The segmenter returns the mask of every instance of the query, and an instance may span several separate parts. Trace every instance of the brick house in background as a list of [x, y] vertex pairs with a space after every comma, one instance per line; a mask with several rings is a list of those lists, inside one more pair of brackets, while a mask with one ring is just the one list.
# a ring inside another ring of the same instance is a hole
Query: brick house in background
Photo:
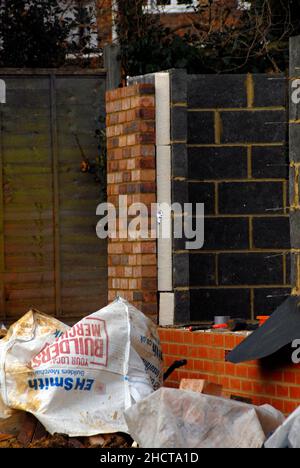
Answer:
[[[249, 8], [250, 3], [243, 0], [145, 0], [145, 9], [152, 12], [156, 15], [160, 15], [161, 23], [175, 32], [182, 35], [188, 32], [199, 34], [199, 31], [206, 33], [212, 30], [221, 30], [226, 26], [230, 26], [238, 24], [242, 11]], [[103, 46], [112, 43], [116, 37], [113, 22], [114, 12], [113, 14], [115, 0], [96, 0], [98, 11], [98, 21], [100, 45]], [[203, 8], [201, 16], [196, 10], [199, 6]]]
[[98, 12], [97, 19], [99, 34], [99, 42], [101, 47], [112, 43], [113, 37], [113, 13], [112, 8], [113, 0], [95, 0], [97, 4], [97, 8]]

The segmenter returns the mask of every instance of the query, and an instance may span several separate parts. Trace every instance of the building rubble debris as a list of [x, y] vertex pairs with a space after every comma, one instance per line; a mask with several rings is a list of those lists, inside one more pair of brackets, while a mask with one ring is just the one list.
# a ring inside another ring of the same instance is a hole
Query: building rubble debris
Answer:
[[134, 442], [129, 435], [119, 433], [102, 435], [90, 437], [71, 438], [66, 435], [60, 434], [50, 435], [38, 421], [35, 417], [28, 413], [15, 412], [8, 420], [0, 420], [0, 448], [64, 448], [75, 448], [79, 449], [86, 448], [96, 449], [103, 448], [130, 448]]
[[[299, 448], [300, 408], [288, 418], [271, 406], [265, 405], [260, 407], [225, 398], [221, 386], [202, 379], [181, 379], [180, 389], [163, 387], [163, 372], [161, 348], [156, 326], [126, 301], [120, 299], [98, 312], [87, 317], [71, 328], [53, 318], [32, 310], [8, 329], [0, 325], [0, 360], [2, 367], [0, 374], [0, 448], [130, 448], [134, 447], [149, 448]], [[75, 389], [71, 382], [70, 371], [80, 373], [80, 378], [85, 380], [84, 384]], [[166, 379], [170, 372], [188, 363], [184, 360], [175, 362], [164, 375]], [[70, 381], [60, 383], [66, 373]], [[84, 338], [88, 338], [89, 346], [84, 347]], [[71, 345], [79, 338], [78, 347]], [[98, 347], [101, 353], [91, 352]], [[101, 388], [98, 379], [101, 375]], [[92, 331], [98, 331], [94, 337]]]

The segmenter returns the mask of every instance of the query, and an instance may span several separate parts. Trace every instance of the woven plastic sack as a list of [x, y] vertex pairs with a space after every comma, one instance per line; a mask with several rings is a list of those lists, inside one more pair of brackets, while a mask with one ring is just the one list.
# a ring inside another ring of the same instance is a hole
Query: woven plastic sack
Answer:
[[[159, 388], [162, 383], [162, 356], [156, 325], [135, 308], [121, 298], [107, 307], [89, 316], [70, 328], [52, 318], [33, 312], [17, 322], [0, 345], [1, 368], [0, 373], [1, 396], [5, 407], [31, 412], [41, 422], [50, 433], [62, 433], [71, 436], [89, 436], [102, 433], [127, 432], [128, 428], [124, 418], [124, 411]], [[45, 320], [49, 321], [48, 337], [45, 328], [41, 324]]]

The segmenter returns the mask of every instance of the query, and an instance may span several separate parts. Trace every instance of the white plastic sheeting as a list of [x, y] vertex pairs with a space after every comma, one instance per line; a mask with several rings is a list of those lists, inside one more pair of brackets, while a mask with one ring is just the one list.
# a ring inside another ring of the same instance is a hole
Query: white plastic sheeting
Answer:
[[146, 448], [261, 448], [269, 434], [276, 430], [284, 420], [284, 416], [279, 412], [270, 406], [257, 407], [225, 399], [198, 394], [194, 392], [163, 388], [135, 405], [125, 412], [125, 416], [128, 426], [131, 435], [141, 447]]
[[266, 448], [300, 448], [300, 407], [295, 412], [290, 415], [288, 419], [284, 422], [270, 438], [265, 445]]

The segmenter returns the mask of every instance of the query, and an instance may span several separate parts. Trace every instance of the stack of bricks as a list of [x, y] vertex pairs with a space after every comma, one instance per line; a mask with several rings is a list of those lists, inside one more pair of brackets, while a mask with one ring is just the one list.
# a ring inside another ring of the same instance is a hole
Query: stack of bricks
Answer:
[[[205, 240], [204, 249], [186, 252], [181, 241], [176, 241], [174, 248], [174, 281], [176, 300], [176, 315], [179, 323], [190, 321], [213, 321], [215, 315], [226, 315], [253, 319], [257, 316], [271, 314], [291, 293], [290, 237], [288, 184], [289, 172], [287, 129], [287, 81], [283, 75], [185, 75], [172, 72], [172, 123], [174, 164], [173, 169], [173, 201], [179, 202], [187, 200], [191, 203], [205, 203]], [[182, 91], [186, 82], [185, 96]]]
[[[151, 214], [151, 204], [156, 203], [155, 114], [155, 90], [153, 85], [145, 84], [140, 84], [107, 92], [106, 99], [107, 125], [108, 169], [108, 202], [114, 205], [118, 211], [120, 196], [127, 196], [127, 206], [138, 203], [144, 204]], [[151, 217], [149, 214], [149, 238], [132, 238], [125, 233], [118, 232], [116, 239], [109, 239], [108, 250], [108, 275], [109, 301], [114, 300], [117, 295], [122, 296], [152, 319], [157, 321], [157, 275], [156, 240], [151, 237]], [[119, 218], [117, 222], [117, 230], [119, 223]]]
[[291, 359], [292, 353], [292, 348], [285, 358], [276, 356], [264, 361], [254, 361], [236, 365], [225, 361], [226, 355], [234, 348], [243, 341], [244, 337], [237, 334], [228, 333], [192, 332], [179, 329], [159, 329], [164, 357], [165, 368], [169, 367], [175, 360], [187, 359], [187, 366], [175, 371], [166, 382], [166, 386], [178, 388], [182, 379], [203, 379], [223, 386], [224, 396], [244, 399], [256, 405], [270, 404], [287, 415], [293, 412], [300, 404], [300, 366], [293, 364]]

